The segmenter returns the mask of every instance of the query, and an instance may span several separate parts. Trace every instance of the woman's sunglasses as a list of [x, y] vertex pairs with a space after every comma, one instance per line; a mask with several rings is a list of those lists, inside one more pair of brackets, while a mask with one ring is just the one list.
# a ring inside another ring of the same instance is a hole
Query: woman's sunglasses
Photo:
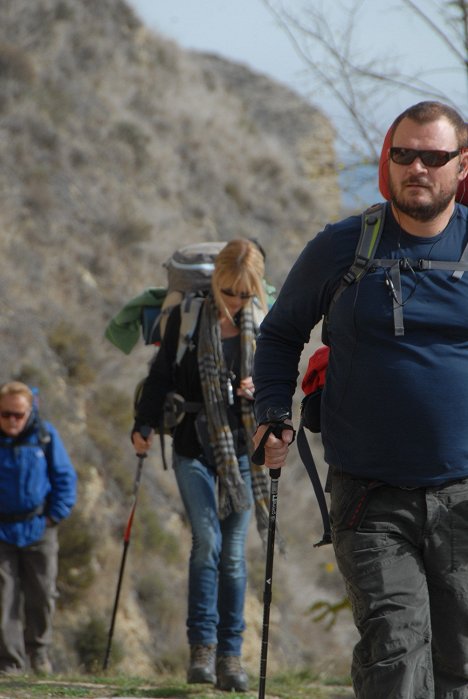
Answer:
[[441, 167], [445, 165], [460, 153], [460, 149], [452, 151], [436, 150], [419, 150], [407, 148], [395, 147], [390, 147], [390, 157], [393, 162], [400, 165], [411, 165], [418, 156], [426, 167]]
[[25, 412], [21, 412], [9, 411], [5, 410], [7, 411], [0, 411], [0, 416], [5, 419], [13, 418], [17, 420], [21, 420], [25, 417], [26, 413]]
[[254, 294], [251, 294], [247, 292], [235, 292], [231, 289], [221, 289], [221, 293], [229, 297], [238, 297], [242, 300], [246, 300], [250, 299], [254, 297]]

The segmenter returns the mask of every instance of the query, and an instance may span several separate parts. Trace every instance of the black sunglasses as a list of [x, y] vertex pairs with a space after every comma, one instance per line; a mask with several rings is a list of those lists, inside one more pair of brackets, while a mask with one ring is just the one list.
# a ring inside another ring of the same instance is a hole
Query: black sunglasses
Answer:
[[254, 294], [251, 294], [247, 292], [235, 292], [231, 289], [221, 289], [221, 293], [229, 297], [238, 297], [242, 300], [246, 300], [250, 299], [254, 297]]
[[390, 147], [390, 157], [393, 162], [400, 165], [410, 165], [418, 156], [426, 167], [442, 167], [455, 157], [460, 153], [460, 149], [452, 151], [436, 150], [421, 150], [398, 147]]
[[16, 420], [20, 420], [24, 418], [26, 414], [25, 412], [8, 411], [6, 410], [7, 411], [2, 411], [0, 412], [0, 416], [5, 419], [8, 419], [12, 417], [16, 419]]

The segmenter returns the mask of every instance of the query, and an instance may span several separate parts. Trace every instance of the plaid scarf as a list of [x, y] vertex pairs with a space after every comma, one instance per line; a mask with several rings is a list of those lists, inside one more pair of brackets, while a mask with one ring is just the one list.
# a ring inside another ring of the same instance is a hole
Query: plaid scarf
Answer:
[[[214, 300], [211, 294], [206, 300], [202, 308], [199, 332], [198, 351], [198, 364], [210, 439], [213, 450], [219, 483], [219, 496], [218, 513], [221, 520], [227, 517], [232, 511], [239, 512], [249, 508], [249, 499], [245, 484], [240, 473], [232, 434], [229, 425], [226, 407], [228, 403], [227, 387], [229, 376], [223, 354], [218, 313]], [[269, 493], [268, 480], [264, 467], [254, 465], [250, 458], [253, 449], [252, 436], [256, 428], [252, 401], [241, 397], [241, 408], [242, 422], [246, 433], [252, 480], [252, 490], [254, 499], [257, 527], [261, 537], [265, 542], [268, 529], [269, 513]], [[243, 308], [240, 318], [241, 354], [241, 379], [251, 376], [255, 346], [255, 331], [252, 310], [250, 304]]]

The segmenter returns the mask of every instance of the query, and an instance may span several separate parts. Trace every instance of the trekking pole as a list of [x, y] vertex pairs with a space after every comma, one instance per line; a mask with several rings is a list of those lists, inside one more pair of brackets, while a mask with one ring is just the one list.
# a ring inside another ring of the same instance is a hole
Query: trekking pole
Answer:
[[269, 628], [270, 609], [272, 597], [272, 588], [273, 566], [275, 539], [277, 505], [279, 478], [281, 473], [281, 469], [270, 469], [270, 476], [271, 480], [270, 489], [270, 497], [269, 520], [266, 557], [264, 589], [263, 598], [264, 602], [262, 632], [261, 650], [258, 699], [264, 699], [265, 695]]
[[[117, 586], [108, 637], [106, 650], [103, 665], [103, 670], [107, 670], [111, 647], [116, 617], [125, 565], [126, 559], [137, 502], [143, 464], [143, 462], [147, 455], [146, 453], [137, 454], [138, 461], [136, 474], [134, 482], [133, 493], [133, 502], [123, 535], [123, 550], [118, 578]], [[145, 440], [150, 432], [150, 428], [146, 426], [141, 428], [140, 433]]]
[[[262, 634], [258, 699], [265, 699], [267, 658], [268, 654], [269, 619], [272, 596], [272, 586], [276, 523], [279, 480], [281, 473], [281, 468], [276, 469], [270, 469], [270, 488], [269, 521], [267, 541], [264, 590], [263, 601], [264, 600]], [[264, 446], [271, 432], [280, 439], [284, 429], [290, 429], [294, 432], [292, 426], [284, 423], [284, 419], [290, 416], [289, 412], [277, 416], [275, 423], [269, 424], [257, 448], [252, 456], [252, 461], [258, 465], [263, 465], [265, 460]]]

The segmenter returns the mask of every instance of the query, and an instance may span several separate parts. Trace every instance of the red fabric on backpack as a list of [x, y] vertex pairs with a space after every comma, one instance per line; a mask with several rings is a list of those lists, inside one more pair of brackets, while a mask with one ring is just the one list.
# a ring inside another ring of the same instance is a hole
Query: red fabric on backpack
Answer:
[[325, 346], [321, 346], [310, 356], [307, 369], [302, 380], [302, 389], [305, 395], [309, 395], [324, 386], [329, 355], [329, 347]]
[[[379, 162], [379, 189], [382, 195], [386, 200], [390, 200], [390, 193], [388, 185], [388, 172], [389, 150], [391, 143], [391, 126], [386, 135], [384, 140]], [[456, 196], [456, 201], [467, 206], [468, 206], [468, 176], [460, 182], [458, 188]]]

